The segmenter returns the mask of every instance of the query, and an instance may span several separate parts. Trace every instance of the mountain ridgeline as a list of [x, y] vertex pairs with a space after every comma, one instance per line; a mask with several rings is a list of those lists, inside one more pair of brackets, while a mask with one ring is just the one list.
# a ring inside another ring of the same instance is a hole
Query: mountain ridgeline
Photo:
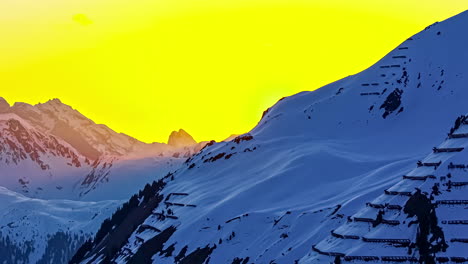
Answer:
[[463, 31], [468, 25], [468, 11], [443, 22], [434, 24], [404, 42], [369, 69], [311, 92], [303, 92], [283, 99], [266, 111], [258, 125], [251, 131], [232, 140], [218, 143], [211, 142], [198, 152], [184, 161], [178, 168], [161, 179], [145, 202], [128, 201], [128, 209], [119, 209], [101, 228], [96, 237], [77, 251], [72, 263], [225, 263], [229, 264], [264, 263], [337, 263], [369, 261], [391, 263], [460, 263], [468, 261], [467, 196], [466, 166], [468, 139], [467, 105], [468, 91], [468, 37]]
[[73, 255], [78, 247], [93, 236], [102, 222], [112, 214], [121, 203], [148, 183], [156, 180], [179, 167], [184, 161], [202, 148], [206, 143], [185, 140], [191, 136], [184, 132], [182, 139], [175, 139], [176, 146], [160, 143], [147, 144], [121, 133], [117, 133], [106, 126], [97, 124], [69, 106], [55, 99], [42, 104], [32, 105], [24, 103], [16, 103], [12, 106], [4, 99], [0, 97], [0, 206], [1, 210], [0, 219], [0, 263], [66, 263]]
[[[139, 162], [139, 170], [144, 167], [155, 172], [161, 171], [163, 175], [174, 168], [182, 161], [199, 151], [207, 142], [198, 143], [184, 130], [171, 134], [170, 141], [171, 145], [160, 143], [147, 144], [121, 133], [117, 133], [104, 125], [97, 124], [69, 106], [64, 104], [59, 99], [54, 99], [42, 104], [32, 105], [24, 103], [15, 103], [12, 107], [1, 97], [0, 104], [0, 163], [2, 186], [28, 196], [42, 198], [77, 199], [67, 193], [75, 193], [79, 198], [91, 196], [103, 185], [113, 185], [105, 183], [116, 181], [121, 181], [123, 177], [117, 174], [121, 171], [135, 166], [135, 159]], [[135, 188], [129, 188], [130, 192], [135, 192], [151, 179], [140, 177], [143, 181]]]

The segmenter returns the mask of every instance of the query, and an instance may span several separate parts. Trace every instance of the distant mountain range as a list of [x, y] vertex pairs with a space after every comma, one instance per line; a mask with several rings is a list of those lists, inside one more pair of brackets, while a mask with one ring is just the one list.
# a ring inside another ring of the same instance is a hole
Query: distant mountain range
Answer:
[[[78, 192], [80, 197], [90, 192], [100, 184], [110, 181], [114, 171], [113, 167], [125, 164], [139, 163], [143, 160], [150, 158], [161, 165], [149, 167], [164, 167], [167, 172], [171, 164], [189, 157], [200, 150], [207, 142], [197, 143], [186, 131], [173, 132], [169, 138], [169, 144], [157, 143], [148, 144], [121, 133], [117, 133], [104, 125], [97, 124], [69, 106], [62, 103], [57, 98], [42, 104], [32, 105], [24, 103], [16, 103], [11, 107], [4, 99], [0, 97], [0, 127], [2, 131], [0, 135], [0, 169], [3, 173], [0, 177], [3, 186], [33, 197], [58, 198], [77, 198], [69, 195], [71, 191]], [[140, 189], [149, 180], [145, 178], [141, 183]], [[139, 189], [128, 190], [134, 192]], [[59, 194], [66, 191], [66, 195]]]
[[252, 131], [226, 142], [210, 143], [175, 170], [138, 193], [101, 226], [93, 240], [86, 243], [75, 254], [72, 263], [172, 263], [187, 264], [221, 263], [234, 264], [267, 263], [361, 263], [369, 261], [387, 263], [462, 263], [468, 261], [467, 203], [467, 172], [468, 120], [465, 115], [468, 111], [468, 36], [465, 32], [468, 25], [468, 11], [443, 22], [435, 24], [407, 40], [370, 68], [354, 76], [350, 76], [312, 92], [303, 92], [283, 99], [265, 112], [263, 118]]
[[[16, 103], [11, 107], [4, 98], [0, 98], [0, 186], [0, 206], [1, 210], [0, 227], [0, 263], [65, 263], [78, 247], [96, 231], [102, 221], [108, 217], [126, 199], [149, 183], [169, 173], [202, 148], [207, 142], [196, 143], [189, 134], [184, 131], [170, 137], [170, 145], [161, 143], [146, 144], [122, 133], [117, 133], [106, 126], [95, 123], [67, 105], [55, 99], [42, 104], [32, 105], [24, 103]], [[70, 241], [64, 245], [60, 239]]]

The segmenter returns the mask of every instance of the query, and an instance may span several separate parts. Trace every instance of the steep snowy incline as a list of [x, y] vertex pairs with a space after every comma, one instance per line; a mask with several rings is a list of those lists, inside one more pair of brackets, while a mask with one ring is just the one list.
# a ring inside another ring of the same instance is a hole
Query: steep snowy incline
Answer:
[[[420, 33], [410, 38], [370, 68], [359, 74], [348, 77], [312, 92], [304, 92], [284, 99], [265, 113], [265, 117], [251, 133], [256, 137], [269, 138], [299, 136], [314, 139], [337, 139], [354, 141], [365, 140], [367, 144], [362, 144], [360, 151], [382, 152], [389, 151], [391, 155], [396, 151], [400, 152], [413, 151], [423, 152], [427, 143], [434, 144], [445, 135], [445, 128], [451, 125], [452, 120], [465, 112], [465, 100], [467, 92], [468, 78], [466, 70], [468, 66], [467, 37], [463, 30], [468, 22], [468, 13], [465, 12], [442, 23], [436, 23]], [[425, 128], [424, 133], [418, 128]], [[385, 138], [397, 140], [381, 140]]]
[[2, 186], [7, 187], [13, 187], [24, 194], [31, 195], [40, 190], [31, 187], [31, 185], [37, 185], [33, 187], [41, 188], [37, 183], [54, 180], [56, 181], [54, 187], [60, 186], [60, 173], [56, 173], [57, 177], [53, 177], [52, 172], [67, 172], [67, 174], [80, 173], [84, 173], [89, 162], [75, 150], [72, 146], [55, 136], [43, 133], [37, 130], [21, 118], [14, 114], [0, 114], [0, 181]]
[[98, 201], [112, 199], [126, 200], [136, 192], [144, 187], [144, 185], [162, 177], [168, 173], [177, 169], [187, 158], [159, 157], [150, 157], [131, 160], [126, 159], [124, 160], [98, 160], [95, 165], [87, 175], [78, 182], [73, 185], [67, 185], [72, 187], [71, 191], [75, 196], [75, 198], [86, 201]]
[[[122, 224], [116, 223], [116, 229], [106, 232], [106, 240], [98, 240], [85, 250], [79, 259], [84, 263], [104, 263], [108, 261], [120, 263], [204, 263], [208, 260], [213, 263], [295, 263], [312, 251], [312, 246], [318, 243], [355, 213], [358, 208], [401, 180], [402, 175], [411, 170], [417, 160], [425, 157], [429, 149], [443, 141], [456, 118], [468, 111], [465, 100], [468, 96], [468, 37], [463, 31], [468, 25], [468, 11], [441, 23], [435, 24], [406, 41], [369, 69], [312, 92], [305, 92], [283, 99], [265, 113], [259, 124], [249, 133], [228, 142], [210, 143], [199, 153], [186, 161], [185, 165], [165, 178], [165, 186], [154, 195], [155, 202], [141, 209], [152, 210], [144, 220], [133, 212], [127, 212], [124, 223], [136, 226], [133, 230], [124, 229]], [[120, 250], [101, 250], [116, 247]]]
[[[160, 157], [151, 157], [143, 159], [120, 159], [116, 157], [101, 158], [92, 163], [73, 147], [60, 138], [37, 129], [28, 122], [12, 113], [2, 113], [0, 118], [0, 210], [2, 214], [0, 222], [0, 263], [65, 263], [83, 242], [93, 236], [102, 221], [110, 216], [121, 203], [149, 182], [161, 177], [181, 165], [186, 158]], [[81, 202], [71, 200], [91, 201]]]
[[363, 208], [347, 219], [347, 223], [334, 230], [330, 230], [331, 235], [324, 240], [313, 246], [314, 252], [303, 259], [302, 263], [325, 263], [340, 258], [346, 261], [361, 260], [395, 262], [441, 263], [450, 262], [460, 263], [468, 262], [468, 230], [465, 226], [468, 222], [468, 215], [466, 208], [468, 197], [466, 190], [468, 183], [466, 170], [468, 153], [465, 149], [468, 147], [468, 124], [466, 116], [462, 116], [456, 123], [447, 140], [438, 146], [433, 148], [433, 152], [417, 163], [417, 167], [402, 176], [401, 181], [384, 191], [382, 195], [373, 200], [369, 200]]
[[[64, 250], [64, 252], [55, 252], [55, 257], [70, 258], [78, 246], [95, 233], [102, 221], [110, 215], [122, 203], [118, 201], [88, 202], [80, 202], [64, 200], [47, 200], [32, 199], [4, 188], [0, 186], [0, 246], [0, 263], [36, 263], [42, 259], [46, 263], [65, 263], [54, 260], [53, 255], [45, 255], [48, 250], [53, 252], [53, 248]], [[54, 236], [60, 236], [62, 240], [61, 245], [52, 244]], [[63, 244], [67, 239], [70, 244]], [[12, 254], [16, 248], [17, 254]], [[5, 244], [5, 240], [10, 241]]]

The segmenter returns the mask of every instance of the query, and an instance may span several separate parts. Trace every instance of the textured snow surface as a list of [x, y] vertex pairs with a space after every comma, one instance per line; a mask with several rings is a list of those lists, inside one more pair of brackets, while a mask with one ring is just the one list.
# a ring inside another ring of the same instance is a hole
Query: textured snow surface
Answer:
[[45, 249], [48, 237], [58, 232], [66, 232], [79, 235], [88, 236], [94, 234], [102, 221], [110, 215], [121, 203], [121, 201], [116, 201], [84, 202], [65, 200], [49, 200], [33, 199], [11, 191], [0, 186], [0, 233], [2, 237], [8, 237], [20, 247], [26, 244], [31, 243], [34, 250], [29, 256], [29, 262], [34, 263], [40, 259]]

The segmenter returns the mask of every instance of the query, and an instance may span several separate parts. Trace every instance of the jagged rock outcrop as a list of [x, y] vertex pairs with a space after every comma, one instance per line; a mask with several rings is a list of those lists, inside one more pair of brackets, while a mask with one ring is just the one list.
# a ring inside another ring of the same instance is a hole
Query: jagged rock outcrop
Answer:
[[9, 103], [4, 99], [5, 98], [0, 97], [0, 114], [3, 113], [5, 113], [9, 111], [10, 107]]
[[168, 144], [171, 146], [176, 147], [182, 147], [189, 146], [197, 144], [197, 143], [190, 134], [188, 134], [185, 130], [181, 129], [178, 130], [180, 131], [173, 131], [170, 135], [168, 140]]

